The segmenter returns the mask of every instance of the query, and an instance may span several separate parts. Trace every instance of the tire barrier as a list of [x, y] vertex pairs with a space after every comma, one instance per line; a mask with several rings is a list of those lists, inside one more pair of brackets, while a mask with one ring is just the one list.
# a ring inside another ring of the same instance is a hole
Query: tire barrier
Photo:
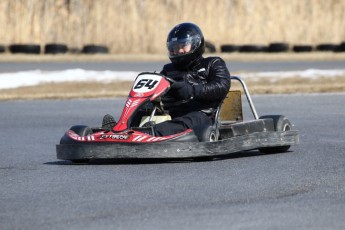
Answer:
[[337, 45], [333, 44], [326, 43], [324, 44], [320, 44], [315, 47], [316, 51], [334, 51], [336, 49]]
[[47, 54], [62, 54], [67, 53], [68, 49], [67, 45], [63, 44], [46, 44], [44, 48], [44, 53]]
[[345, 52], [345, 42], [343, 42], [337, 46], [336, 47], [334, 50], [334, 52]]
[[267, 49], [267, 52], [273, 53], [280, 52], [285, 52], [289, 51], [289, 44], [287, 43], [270, 43]]
[[221, 45], [220, 49], [222, 53], [223, 52], [228, 53], [234, 52], [237, 52], [238, 51], [240, 47], [237, 45], [232, 45], [229, 44], [225, 45]]
[[239, 52], [253, 53], [260, 52], [266, 52], [267, 50], [267, 46], [257, 45], [242, 45], [241, 47], [240, 45]]
[[294, 45], [292, 49], [294, 52], [311, 52], [313, 49], [314, 48], [310, 45]]
[[40, 54], [41, 49], [40, 45], [32, 44], [14, 44], [9, 46], [9, 49], [11, 53], [16, 53], [33, 54]]
[[87, 54], [96, 54], [98, 53], [105, 54], [109, 53], [109, 49], [105, 46], [95, 45], [85, 45], [82, 50], [82, 53]]
[[[225, 44], [220, 46], [220, 52], [226, 53], [239, 52], [247, 53], [266, 52], [274, 53], [281, 52], [286, 52], [290, 51], [289, 43], [271, 43], [267, 46], [261, 45], [255, 45], [247, 44], [243, 45]], [[69, 47], [65, 44], [58, 44], [51, 43], [44, 46], [44, 54], [60, 54], [67, 53], [78, 54], [82, 53], [87, 54], [94, 54], [101, 53], [105, 54], [109, 53], [108, 47], [100, 45], [85, 45], [82, 49], [73, 47]], [[311, 45], [293, 45], [291, 48], [291, 52], [306, 52], [319, 51], [323, 52], [327, 51], [340, 52], [345, 52], [345, 42], [339, 44], [323, 43], [319, 44], [314, 47]], [[13, 44], [7, 47], [3, 45], [0, 45], [0, 53], [11, 52], [9, 53], [40, 54], [41, 52], [41, 46], [36, 44]], [[210, 53], [215, 53], [217, 50], [215, 45], [208, 41], [205, 41], [205, 52]]]
[[215, 45], [214, 45], [210, 42], [209, 41], [205, 41], [205, 52], [210, 53], [214, 53], [216, 52], [216, 48]]

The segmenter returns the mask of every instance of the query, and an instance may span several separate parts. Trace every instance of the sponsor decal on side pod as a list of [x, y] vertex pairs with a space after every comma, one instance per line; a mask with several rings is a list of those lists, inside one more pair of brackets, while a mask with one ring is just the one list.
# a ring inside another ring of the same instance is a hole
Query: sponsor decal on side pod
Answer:
[[119, 140], [127, 140], [129, 137], [129, 135], [113, 134], [108, 134], [110, 135], [106, 134], [102, 134], [104, 135], [101, 135], [100, 139], [107, 139], [107, 138]]

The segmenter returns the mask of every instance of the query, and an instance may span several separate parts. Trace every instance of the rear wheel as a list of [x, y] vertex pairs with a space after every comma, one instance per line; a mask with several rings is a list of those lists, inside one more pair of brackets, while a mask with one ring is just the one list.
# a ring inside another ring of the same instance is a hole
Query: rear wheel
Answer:
[[[202, 126], [197, 126], [193, 128], [194, 131], [198, 138], [200, 142], [214, 142], [218, 141], [219, 133], [215, 127], [211, 126], [206, 126], [200, 125]], [[203, 156], [199, 157], [196, 157], [192, 159], [197, 162], [208, 161], [213, 160], [214, 157], [212, 156]]]
[[[265, 119], [269, 118], [273, 119], [274, 127], [275, 131], [288, 131], [292, 129], [292, 126], [290, 121], [285, 116], [279, 115], [268, 115], [264, 116], [261, 116], [260, 119]], [[286, 145], [288, 146], [267, 147], [263, 148], [259, 148], [259, 151], [263, 153], [280, 153], [287, 152], [290, 147], [290, 145]]]
[[214, 142], [218, 141], [219, 134], [216, 128], [212, 126], [201, 125], [193, 127], [193, 130], [197, 137], [200, 142]]

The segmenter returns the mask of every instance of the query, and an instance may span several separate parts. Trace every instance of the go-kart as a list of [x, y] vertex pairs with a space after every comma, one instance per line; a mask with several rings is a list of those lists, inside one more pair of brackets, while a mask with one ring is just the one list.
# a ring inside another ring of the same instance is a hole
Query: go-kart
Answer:
[[248, 90], [243, 80], [236, 76], [231, 76], [231, 80], [240, 82], [254, 117], [254, 120], [244, 121], [242, 109], [241, 90], [230, 91], [214, 114], [212, 126], [200, 125], [176, 134], [165, 136], [156, 136], [152, 125], [146, 125], [171, 119], [164, 109], [160, 99], [169, 89], [172, 80], [158, 73], [143, 72], [138, 75], [131, 89], [118, 122], [109, 128], [99, 127], [94, 128], [83, 125], [72, 126], [60, 140], [60, 144], [56, 145], [57, 159], [68, 160], [77, 163], [88, 162], [94, 159], [182, 159], [211, 159], [217, 156], [257, 149], [263, 153], [278, 153], [288, 151], [291, 145], [298, 144], [299, 138], [298, 131], [292, 130], [291, 122], [283, 115], [274, 115], [258, 116]]

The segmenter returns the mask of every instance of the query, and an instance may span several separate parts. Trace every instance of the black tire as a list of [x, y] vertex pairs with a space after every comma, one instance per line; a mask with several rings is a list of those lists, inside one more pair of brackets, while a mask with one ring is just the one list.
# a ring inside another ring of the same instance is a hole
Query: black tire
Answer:
[[[74, 125], [76, 126], [72, 126], [70, 129], [80, 136], [86, 136], [93, 133], [92, 129], [90, 127], [83, 125]], [[73, 159], [72, 162], [76, 164], [86, 164], [90, 162], [90, 159]], [[60, 141], [60, 144], [69, 144], [69, 140], [66, 141], [63, 136]]]
[[105, 54], [109, 53], [109, 49], [105, 46], [95, 45], [85, 45], [82, 50], [82, 53], [87, 54], [96, 54], [98, 53]]
[[208, 53], [214, 53], [216, 52], [216, 48], [215, 45], [208, 41], [205, 41], [205, 52]]
[[334, 51], [337, 46], [338, 45], [332, 44], [320, 44], [316, 46], [316, 50], [319, 51]]
[[275, 53], [280, 52], [287, 52], [289, 49], [289, 44], [287, 43], [270, 43], [267, 49], [267, 52]]
[[[288, 131], [292, 129], [292, 125], [288, 118], [282, 115], [264, 115], [266, 116], [262, 116], [258, 119], [265, 119], [270, 118], [273, 120], [274, 126], [275, 131]], [[259, 151], [263, 153], [280, 153], [287, 152], [290, 147], [290, 145], [286, 146], [281, 146], [273, 147], [259, 148]]]
[[334, 52], [345, 52], [345, 42], [343, 42], [337, 46], [336, 47], [334, 50]]
[[4, 53], [5, 51], [5, 46], [1, 45], [0, 46], [0, 53]]
[[[214, 126], [210, 126], [200, 125], [195, 127], [194, 126], [193, 130], [197, 137], [200, 142], [214, 142], [218, 141], [219, 135], [219, 133]], [[197, 157], [193, 158], [193, 161], [197, 162], [210, 161], [214, 159], [214, 157], [212, 156], [203, 156], [201, 157]]]
[[44, 53], [47, 54], [63, 54], [68, 52], [68, 48], [67, 45], [63, 44], [46, 44], [44, 48]]
[[[92, 129], [90, 127], [82, 125], [75, 125], [70, 128], [70, 130], [74, 131], [78, 135], [83, 137], [93, 133]], [[68, 137], [65, 134], [60, 140], [60, 144], [69, 144], [74, 143], [74, 140], [72, 140]]]
[[199, 126], [193, 127], [193, 130], [195, 134], [200, 142], [213, 142], [218, 141], [219, 134], [216, 129], [215, 127], [211, 126], [201, 125], [197, 125]]
[[235, 45], [221, 45], [220, 50], [221, 48], [221, 52], [228, 53], [233, 52], [237, 52], [239, 50], [239, 46]]
[[310, 45], [294, 45], [292, 49], [294, 52], [311, 52], [313, 49], [314, 48]]
[[33, 54], [40, 54], [41, 49], [40, 45], [32, 44], [14, 44], [9, 46], [9, 49], [11, 53], [16, 53]]
[[83, 136], [81, 137], [89, 135], [93, 133], [91, 128], [87, 126], [83, 125], [77, 125], [73, 126], [69, 129], [73, 131], [80, 136]]
[[240, 45], [239, 52], [252, 53], [261, 52], [265, 52], [267, 51], [267, 47], [266, 46], [256, 45], [242, 45], [241, 47]]

